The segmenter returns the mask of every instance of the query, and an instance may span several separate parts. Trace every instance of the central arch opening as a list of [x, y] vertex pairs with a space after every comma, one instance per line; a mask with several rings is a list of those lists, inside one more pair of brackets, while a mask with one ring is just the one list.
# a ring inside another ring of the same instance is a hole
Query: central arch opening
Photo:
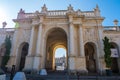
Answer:
[[[51, 70], [49, 71], [53, 70], [51, 71], [58, 70], [61, 68], [61, 70], [63, 70], [67, 68], [67, 37], [66, 33], [63, 29], [59, 28], [54, 28], [50, 30], [49, 29], [48, 33], [46, 45], [46, 58], [45, 62], [46, 60], [45, 65], [45, 67], [48, 71]], [[63, 59], [63, 62], [61, 63], [56, 62], [56, 60], [62, 61]], [[59, 59], [60, 57], [61, 59], [62, 60]], [[63, 67], [64, 65], [64, 69]], [[60, 52], [62, 53], [59, 53]]]
[[67, 63], [66, 56], [66, 49], [59, 47], [61, 48], [57, 48], [55, 51], [55, 60], [54, 64], [55, 66], [55, 70], [64, 70], [68, 67], [66, 67]]

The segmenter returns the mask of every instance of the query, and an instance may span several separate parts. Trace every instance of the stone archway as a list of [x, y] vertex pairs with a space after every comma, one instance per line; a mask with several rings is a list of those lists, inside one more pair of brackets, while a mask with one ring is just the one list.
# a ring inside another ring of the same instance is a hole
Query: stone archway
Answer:
[[84, 47], [85, 47], [84, 51], [85, 50], [86, 64], [86, 67], [89, 73], [90, 72], [94, 72], [92, 73], [96, 72], [96, 63], [95, 56], [96, 54], [95, 47], [94, 43], [89, 42], [87, 43], [86, 43]]
[[25, 42], [23, 43], [22, 43], [20, 47], [22, 48], [20, 48], [21, 52], [20, 50], [20, 57], [19, 55], [20, 59], [18, 70], [23, 70], [23, 69], [25, 65], [25, 63], [26, 57], [28, 53], [29, 44]]
[[47, 37], [46, 46], [46, 54], [45, 67], [47, 70], [54, 70], [55, 68], [55, 63], [54, 65], [55, 59], [55, 51], [56, 47], [61, 45], [62, 47], [63, 45], [67, 52], [67, 35], [65, 31], [63, 29], [59, 28], [54, 28], [50, 30]]
[[[118, 63], [118, 58], [116, 57], [112, 57], [112, 64], [111, 68], [113, 73], [118, 73], [119, 72]], [[117, 49], [118, 53], [119, 52], [117, 44], [113, 42], [109, 43], [111, 44], [111, 49]]]

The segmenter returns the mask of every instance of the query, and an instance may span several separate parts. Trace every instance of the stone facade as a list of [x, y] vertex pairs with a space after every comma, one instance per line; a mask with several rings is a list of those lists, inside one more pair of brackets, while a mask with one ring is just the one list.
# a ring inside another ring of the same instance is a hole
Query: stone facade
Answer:
[[[67, 52], [67, 68], [71, 71], [79, 71], [82, 73], [94, 72], [103, 73], [105, 69], [103, 45], [102, 39], [106, 36], [110, 39], [111, 43], [111, 44], [115, 45], [114, 48], [117, 48], [119, 54], [120, 46], [120, 31], [115, 29], [120, 28], [118, 27], [116, 28], [116, 26], [111, 28], [102, 26], [102, 23], [104, 19], [105, 18], [100, 15], [100, 11], [98, 6], [92, 11], [83, 11], [79, 10], [75, 11], [71, 5], [69, 5], [67, 10], [47, 10], [47, 8], [45, 4], [40, 11], [37, 11], [33, 13], [25, 13], [25, 11], [21, 9], [18, 14], [17, 19], [13, 19], [14, 22], [19, 24], [19, 27], [15, 29], [13, 34], [12, 41], [11, 57], [9, 61], [7, 66], [10, 67], [14, 64], [15, 66], [16, 64], [16, 70], [22, 69], [23, 70], [35, 70], [39, 71], [39, 70], [44, 68], [48, 70], [53, 70], [55, 66], [55, 59], [54, 61], [55, 54], [55, 50], [57, 47], [61, 48], [65, 48]], [[116, 58], [116, 63], [118, 67], [118, 70], [120, 70], [120, 57]], [[4, 39], [0, 37], [1, 41], [1, 46], [3, 43]]]

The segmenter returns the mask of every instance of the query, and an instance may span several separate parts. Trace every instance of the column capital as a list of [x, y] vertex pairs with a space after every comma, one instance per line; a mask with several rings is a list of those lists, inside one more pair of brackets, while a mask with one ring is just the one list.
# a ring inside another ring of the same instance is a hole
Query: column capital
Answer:
[[71, 22], [69, 22], [70, 25], [74, 25], [73, 24], [72, 20]]
[[34, 27], [39, 25], [39, 23], [32, 23], [31, 26]]
[[39, 22], [39, 25], [43, 25], [43, 22]]
[[73, 16], [71, 15], [68, 16], [69, 23], [73, 22]]
[[78, 24], [80, 28], [81, 26], [82, 28], [82, 24]]
[[40, 20], [40, 22], [43, 22], [44, 18], [44, 16], [39, 16]]

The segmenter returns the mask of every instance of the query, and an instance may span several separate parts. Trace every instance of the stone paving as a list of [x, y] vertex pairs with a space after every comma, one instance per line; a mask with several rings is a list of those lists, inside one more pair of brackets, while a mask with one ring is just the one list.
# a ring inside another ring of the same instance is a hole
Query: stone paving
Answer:
[[120, 75], [107, 76], [103, 75], [105, 76], [101, 76], [96, 74], [91, 75], [93, 74], [88, 75], [84, 76], [86, 75], [79, 75], [81, 76], [73, 75], [69, 75], [69, 77], [66, 73], [60, 72], [51, 72], [53, 73], [48, 73], [48, 75], [46, 76], [41, 76], [37, 74], [38, 75], [26, 75], [27, 79], [28, 80], [120, 80]]
[[[81, 75], [80, 76], [74, 75], [69, 75], [69, 77], [66, 73], [58, 72], [60, 73], [53, 72], [55, 73], [48, 73], [48, 75], [43, 76], [42, 74], [42, 76], [38, 74], [26, 74], [26, 76], [27, 80], [120, 80], [120, 75], [104, 76], [106, 75], [103, 76], [97, 75], [89, 75], [85, 76]], [[8, 74], [6, 80], [10, 80], [9, 77], [10, 77]]]
[[120, 76], [79, 76], [79, 78], [76, 76], [69, 76], [65, 75], [63, 76], [57, 75], [59, 76], [54, 75], [52, 76], [36, 76], [32, 77], [28, 76], [30, 77], [26, 79], [31, 80], [120, 80]]

